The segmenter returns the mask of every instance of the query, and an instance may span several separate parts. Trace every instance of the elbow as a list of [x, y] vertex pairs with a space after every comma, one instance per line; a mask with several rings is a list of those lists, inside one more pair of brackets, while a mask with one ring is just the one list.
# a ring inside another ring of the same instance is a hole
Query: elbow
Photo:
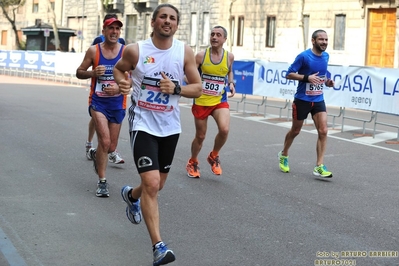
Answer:
[[285, 78], [288, 79], [293, 79], [293, 73], [288, 73]]
[[195, 98], [197, 98], [201, 96], [202, 94], [202, 84], [199, 84], [197, 89], [196, 92]]

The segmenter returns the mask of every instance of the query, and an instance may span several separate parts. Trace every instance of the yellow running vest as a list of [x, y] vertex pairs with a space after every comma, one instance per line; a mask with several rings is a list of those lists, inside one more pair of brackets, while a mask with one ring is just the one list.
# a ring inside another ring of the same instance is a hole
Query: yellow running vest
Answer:
[[202, 106], [214, 106], [222, 102], [227, 102], [226, 89], [225, 90], [226, 83], [226, 77], [229, 71], [228, 64], [228, 52], [223, 49], [223, 55], [221, 61], [217, 63], [213, 63], [211, 60], [211, 49], [210, 47], [206, 49], [203, 61], [200, 67], [201, 72], [202, 86], [202, 95], [198, 98], [194, 99], [194, 104]]

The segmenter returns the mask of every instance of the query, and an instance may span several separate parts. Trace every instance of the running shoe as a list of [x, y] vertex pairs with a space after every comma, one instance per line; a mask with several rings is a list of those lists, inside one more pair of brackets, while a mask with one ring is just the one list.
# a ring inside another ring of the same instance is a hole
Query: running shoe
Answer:
[[92, 147], [92, 142], [88, 142], [87, 140], [85, 145], [86, 151], [86, 156], [88, 160], [92, 160], [90, 153], [91, 152], [89, 152]]
[[321, 177], [330, 178], [333, 176], [332, 173], [333, 172], [328, 171], [325, 165], [323, 164], [320, 165], [315, 167], [313, 171], [313, 175]]
[[199, 169], [198, 162], [193, 162], [190, 160], [189, 160], [186, 167], [188, 177], [194, 178], [198, 178], [200, 177], [200, 173]]
[[138, 224], [141, 222], [142, 218], [140, 203], [140, 199], [139, 198], [137, 202], [131, 202], [128, 197], [128, 194], [133, 188], [129, 186], [124, 186], [121, 190], [121, 195], [123, 199], [127, 204], [126, 211], [126, 215], [130, 222], [134, 224]]
[[281, 171], [285, 173], [288, 173], [290, 169], [289, 167], [288, 160], [289, 156], [286, 156], [282, 155], [282, 151], [281, 150], [278, 154], [279, 162], [279, 166]]
[[164, 265], [172, 262], [175, 261], [175, 256], [172, 250], [168, 249], [166, 245], [162, 242], [161, 242], [157, 244], [156, 243], [155, 249], [153, 252], [154, 259], [153, 266], [155, 266]]
[[123, 164], [124, 162], [124, 161], [118, 152], [115, 149], [115, 151], [108, 154], [108, 156], [109, 162], [117, 164]]
[[93, 168], [96, 174], [98, 174], [98, 171], [96, 161], [96, 150], [95, 148], [91, 148], [89, 151], [91, 159], [92, 159], [93, 163]]
[[222, 173], [222, 169], [220, 165], [220, 163], [219, 156], [214, 157], [212, 157], [211, 152], [207, 158], [208, 163], [211, 165], [211, 171], [216, 175], [221, 175]]
[[99, 197], [109, 197], [109, 194], [108, 183], [106, 182], [99, 181], [97, 184], [96, 196]]

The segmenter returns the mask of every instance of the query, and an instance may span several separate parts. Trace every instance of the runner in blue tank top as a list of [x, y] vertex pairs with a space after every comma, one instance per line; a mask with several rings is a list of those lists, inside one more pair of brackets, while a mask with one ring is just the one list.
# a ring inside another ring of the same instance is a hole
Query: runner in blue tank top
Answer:
[[[92, 142], [94, 137], [95, 131], [95, 127], [93, 119], [91, 118], [88, 125], [88, 136], [87, 140], [85, 144], [86, 154], [87, 159], [90, 160], [92, 159], [89, 151], [92, 147], [93, 146]], [[116, 150], [108, 154], [109, 162], [112, 162], [116, 164], [123, 164], [124, 162], [123, 158], [121, 156], [117, 150], [115, 149]], [[95, 44], [101, 43], [105, 41], [105, 38], [103, 34], [101, 34], [94, 39], [92, 45], [97, 45]], [[107, 19], [113, 18], [118, 19], [117, 15], [112, 13], [110, 14], [106, 14], [103, 20], [103, 24]], [[123, 38], [119, 38], [118, 42], [124, 45], [125, 45], [125, 41]]]
[[[82, 62], [77, 70], [76, 75], [79, 79], [84, 79], [91, 78], [91, 84], [89, 100], [89, 113], [94, 120], [95, 128], [97, 133], [98, 145], [97, 149], [90, 149], [90, 155], [93, 161], [93, 165], [99, 179], [97, 185], [96, 196], [101, 197], [109, 197], [108, 185], [106, 181], [106, 170], [109, 152], [115, 152], [119, 136], [121, 125], [126, 113], [126, 95], [121, 94], [119, 87], [114, 79], [113, 72], [113, 68], [116, 63], [121, 57], [125, 46], [117, 42], [122, 28], [122, 22], [114, 18], [106, 19], [103, 25], [103, 34], [105, 37], [105, 42], [89, 47]], [[92, 66], [92, 70], [87, 69]]]
[[312, 171], [315, 176], [326, 178], [331, 178], [332, 174], [323, 163], [326, 146], [327, 136], [327, 119], [326, 106], [324, 101], [323, 92], [324, 86], [333, 87], [335, 82], [328, 78], [327, 71], [329, 56], [325, 51], [328, 44], [328, 40], [327, 33], [323, 30], [317, 30], [312, 35], [312, 43], [313, 47], [299, 54], [288, 69], [286, 78], [299, 81], [292, 108], [292, 126], [285, 138], [283, 150], [278, 154], [279, 160], [279, 166], [281, 171], [287, 173], [290, 171], [288, 160], [288, 151], [295, 138], [300, 132], [304, 122], [310, 112], [318, 133], [318, 137], [316, 149], [317, 155], [316, 165]]

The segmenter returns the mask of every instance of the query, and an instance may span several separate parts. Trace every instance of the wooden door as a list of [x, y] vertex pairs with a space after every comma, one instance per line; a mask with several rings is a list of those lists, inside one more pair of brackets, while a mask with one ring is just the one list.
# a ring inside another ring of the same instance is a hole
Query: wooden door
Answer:
[[394, 51], [395, 45], [396, 23], [396, 8], [386, 8], [384, 9], [369, 9], [369, 19], [367, 39], [367, 47], [366, 64], [367, 66], [386, 67], [394, 67]]

